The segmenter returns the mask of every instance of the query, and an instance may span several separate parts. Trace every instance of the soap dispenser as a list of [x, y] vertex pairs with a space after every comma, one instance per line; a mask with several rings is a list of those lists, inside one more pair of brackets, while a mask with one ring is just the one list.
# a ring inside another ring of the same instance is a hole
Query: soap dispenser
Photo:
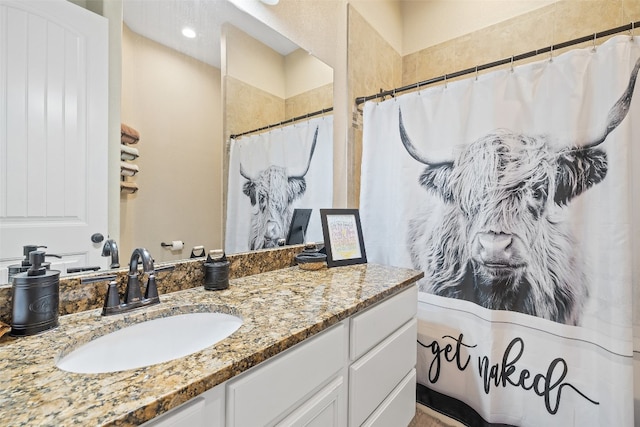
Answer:
[[[23, 245], [23, 252], [24, 258], [20, 264], [15, 264], [8, 266], [8, 279], [10, 284], [13, 277], [17, 274], [25, 272], [31, 267], [31, 263], [29, 257], [32, 252], [36, 251], [41, 248], [47, 248], [46, 246], [38, 245]], [[50, 269], [50, 262], [43, 262], [41, 265], [47, 269]], [[51, 256], [61, 258], [59, 255], [51, 254], [45, 254], [45, 256]]]
[[29, 253], [29, 260], [31, 265], [26, 272], [17, 274], [12, 279], [12, 309], [11, 336], [24, 336], [36, 334], [58, 326], [59, 290], [59, 281], [60, 271], [47, 269], [44, 265], [45, 252], [36, 250]]
[[37, 250], [41, 248], [46, 248], [46, 246], [34, 245], [23, 245], [23, 252], [24, 258], [20, 264], [15, 264], [8, 266], [8, 275], [9, 283], [11, 283], [13, 277], [17, 274], [22, 273], [27, 271], [31, 265], [29, 257], [30, 253]]

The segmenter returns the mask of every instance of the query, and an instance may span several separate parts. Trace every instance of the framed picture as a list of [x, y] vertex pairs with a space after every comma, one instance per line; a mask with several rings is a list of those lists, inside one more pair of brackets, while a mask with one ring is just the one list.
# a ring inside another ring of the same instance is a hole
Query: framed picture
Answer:
[[358, 209], [320, 209], [321, 220], [326, 251], [328, 267], [342, 266], [346, 265], [366, 263], [367, 261]]

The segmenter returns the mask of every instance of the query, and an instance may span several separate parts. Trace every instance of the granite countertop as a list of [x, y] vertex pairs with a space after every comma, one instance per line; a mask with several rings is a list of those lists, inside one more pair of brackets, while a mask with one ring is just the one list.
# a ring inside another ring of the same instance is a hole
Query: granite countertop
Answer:
[[[422, 273], [413, 270], [369, 264], [310, 271], [292, 267], [231, 280], [229, 289], [221, 291], [205, 291], [202, 286], [161, 295], [161, 304], [123, 314], [102, 317], [99, 309], [61, 316], [59, 327], [39, 335], [21, 338], [3, 337], [0, 346], [0, 424], [13, 426], [120, 425], [138, 425], [188, 400], [342, 320], [407, 287], [421, 277]], [[75, 374], [60, 370], [55, 366], [56, 358], [91, 339], [127, 325], [148, 319], [182, 313], [211, 310], [240, 314], [244, 323], [236, 332], [213, 346], [179, 359], [143, 368], [107, 374]]]

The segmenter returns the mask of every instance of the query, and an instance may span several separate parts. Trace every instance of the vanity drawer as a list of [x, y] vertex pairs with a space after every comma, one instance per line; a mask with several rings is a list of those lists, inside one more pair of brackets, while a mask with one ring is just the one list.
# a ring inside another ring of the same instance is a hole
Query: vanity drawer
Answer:
[[237, 427], [253, 427], [261, 425], [270, 425], [288, 413], [339, 372], [344, 366], [346, 359], [347, 330], [344, 321], [317, 336], [297, 345], [271, 360], [263, 363], [229, 382], [227, 390], [227, 425]]
[[350, 325], [350, 357], [352, 361], [356, 360], [416, 315], [417, 311], [417, 286], [414, 285], [409, 288], [381, 303], [352, 318]]
[[363, 425], [364, 427], [408, 426], [415, 414], [416, 406], [416, 372], [414, 368], [411, 371], [366, 421]]
[[221, 384], [213, 388], [173, 409], [143, 424], [142, 427], [223, 427], [225, 424], [225, 385]]
[[349, 379], [349, 426], [360, 426], [385, 399], [410, 371], [415, 368], [416, 360], [417, 320], [413, 318], [398, 330], [356, 362], [351, 365]]
[[171, 411], [162, 415], [159, 417], [144, 424], [143, 427], [185, 427], [189, 426], [194, 427], [200, 427], [204, 426], [204, 419], [205, 399], [201, 397], [196, 397], [190, 401]]

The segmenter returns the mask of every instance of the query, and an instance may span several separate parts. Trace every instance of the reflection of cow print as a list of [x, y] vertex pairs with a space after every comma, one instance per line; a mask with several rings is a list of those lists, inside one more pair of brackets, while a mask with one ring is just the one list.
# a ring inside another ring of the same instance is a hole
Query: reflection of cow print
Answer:
[[516, 311], [566, 324], [577, 325], [588, 293], [584, 274], [579, 264], [574, 241], [567, 224], [551, 217], [552, 210], [566, 205], [570, 200], [604, 179], [607, 172], [607, 154], [598, 147], [621, 122], [628, 112], [640, 63], [639, 59], [632, 72], [626, 91], [609, 112], [606, 125], [596, 139], [554, 152], [543, 137], [533, 137], [504, 130], [495, 131], [466, 146], [458, 158], [451, 161], [434, 162], [419, 152], [409, 139], [400, 113], [400, 135], [405, 148], [414, 159], [427, 165], [418, 182], [435, 198], [428, 210], [410, 222], [408, 244], [414, 266], [426, 272], [421, 289], [437, 295], [471, 301], [489, 309]]
[[249, 246], [251, 250], [276, 247], [279, 239], [285, 238], [293, 215], [293, 202], [304, 194], [306, 189], [305, 175], [308, 171], [315, 150], [318, 133], [318, 128], [316, 128], [310, 153], [306, 168], [302, 174], [289, 176], [286, 168], [272, 165], [261, 171], [254, 177], [249, 176], [240, 163], [240, 174], [249, 181], [243, 185], [243, 193], [248, 196], [254, 209], [252, 213], [249, 240]]

